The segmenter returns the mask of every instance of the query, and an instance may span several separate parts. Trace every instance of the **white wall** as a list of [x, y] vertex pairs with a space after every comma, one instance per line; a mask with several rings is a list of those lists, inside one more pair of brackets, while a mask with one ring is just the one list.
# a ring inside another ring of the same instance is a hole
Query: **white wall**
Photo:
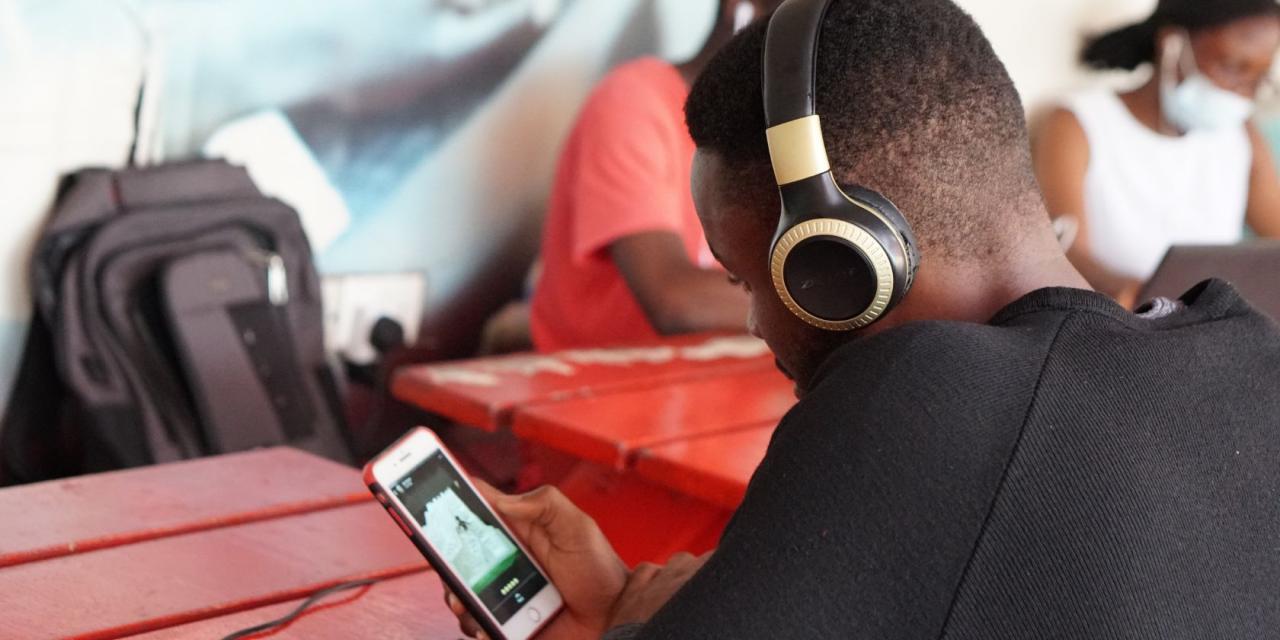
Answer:
[[1085, 38], [1144, 18], [1155, 8], [1155, 0], [957, 0], [979, 23], [1009, 70], [1028, 108], [1034, 111], [1066, 91], [1099, 81], [1099, 75], [1087, 73], [1078, 62]]
[[125, 161], [133, 136], [132, 120], [142, 71], [143, 45], [137, 17], [119, 4], [93, 0], [0, 0], [0, 217], [3, 221], [0, 231], [0, 410], [4, 405], [12, 372], [17, 368], [30, 311], [30, 295], [26, 286], [28, 256], [61, 174], [82, 166], [119, 165]]
[[[1077, 62], [1085, 37], [1145, 18], [1155, 8], [1156, 0], [956, 0], [958, 4], [974, 16], [1009, 69], [1028, 107], [1034, 109], [1066, 91], [1099, 80], [1099, 75], [1087, 73]], [[664, 51], [674, 58], [686, 57], [695, 50], [714, 16], [715, 0], [653, 0], [661, 10], [663, 19]]]

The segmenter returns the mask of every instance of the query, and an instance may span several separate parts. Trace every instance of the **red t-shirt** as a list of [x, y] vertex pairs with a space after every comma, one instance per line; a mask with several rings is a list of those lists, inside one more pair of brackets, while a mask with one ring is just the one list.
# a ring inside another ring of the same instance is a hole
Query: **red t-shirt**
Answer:
[[560, 159], [551, 196], [542, 245], [543, 270], [532, 299], [531, 324], [533, 339], [540, 352], [647, 340], [658, 336], [610, 256], [609, 245], [624, 237], [644, 232], [667, 231], [681, 236], [691, 262], [703, 267], [715, 266], [696, 215], [690, 189], [691, 167], [695, 146], [686, 129], [683, 108], [689, 89], [677, 68], [657, 58], [642, 58], [615, 69], [593, 92], [580, 114]]

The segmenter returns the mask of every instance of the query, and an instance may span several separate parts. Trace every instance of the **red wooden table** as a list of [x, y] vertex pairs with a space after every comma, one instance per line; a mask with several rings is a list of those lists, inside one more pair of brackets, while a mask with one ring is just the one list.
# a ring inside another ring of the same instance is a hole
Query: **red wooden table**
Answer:
[[[367, 638], [381, 640], [430, 640], [460, 638], [456, 618], [442, 605], [436, 606], [443, 588], [436, 574], [429, 572], [418, 572], [379, 583], [367, 589], [335, 595], [314, 607], [308, 615], [302, 617], [279, 632], [259, 637], [276, 639], [321, 640], [356, 640]], [[132, 636], [130, 640], [181, 640], [198, 638], [219, 639], [233, 630], [246, 628], [286, 615], [301, 603], [300, 599], [212, 619], [200, 621], [142, 635]]]
[[578, 350], [549, 355], [527, 354], [478, 359], [454, 363], [408, 367], [396, 374], [392, 393], [403, 401], [462, 424], [492, 431], [509, 426], [513, 413], [518, 408], [588, 396], [655, 387], [693, 380], [773, 370], [773, 357], [762, 342], [749, 337], [700, 335], [676, 338], [627, 348]]
[[578, 351], [546, 355], [518, 355], [415, 368], [397, 376], [396, 396], [425, 410], [486, 431], [509, 426], [520, 441], [572, 456], [577, 465], [564, 475], [552, 475], [557, 485], [596, 520], [627, 562], [660, 561], [677, 551], [704, 551], [713, 547], [767, 447], [769, 430], [795, 402], [792, 385], [774, 368], [772, 356], [760, 341], [743, 337], [691, 336], [631, 348]]
[[358, 578], [387, 579], [363, 591], [336, 595], [291, 627], [283, 637], [322, 637], [302, 630], [317, 627], [342, 637], [451, 637], [456, 634], [454, 619], [441, 602], [439, 586], [419, 554], [364, 490], [356, 471], [291, 449], [275, 449], [9, 489], [0, 491], [0, 638], [119, 638], [150, 631], [156, 637], [218, 637], [274, 618], [317, 590]]
[[757, 427], [763, 422], [773, 426], [796, 403], [792, 385], [776, 369], [704, 379], [658, 387], [580, 398], [552, 404], [537, 404], [516, 409], [512, 429], [519, 438], [548, 446], [582, 459], [621, 470], [629, 469], [638, 450], [710, 435]]
[[697, 497], [727, 510], [734, 510], [741, 503], [749, 480], [765, 454], [777, 422], [771, 421], [754, 427], [736, 431], [677, 441], [643, 449], [638, 454], [635, 470], [640, 477], [674, 489], [686, 495]]

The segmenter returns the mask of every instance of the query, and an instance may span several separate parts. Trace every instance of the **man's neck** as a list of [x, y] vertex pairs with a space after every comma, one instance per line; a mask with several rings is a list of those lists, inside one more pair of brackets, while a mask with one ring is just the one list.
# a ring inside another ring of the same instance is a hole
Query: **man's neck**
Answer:
[[939, 261], [922, 265], [912, 292], [894, 312], [885, 324], [898, 325], [917, 320], [945, 320], [985, 324], [1003, 308], [1034, 291], [1046, 288], [1063, 287], [1090, 290], [1088, 282], [1070, 263], [1049, 232], [1044, 237], [1025, 244], [1016, 253], [999, 255], [984, 263]]

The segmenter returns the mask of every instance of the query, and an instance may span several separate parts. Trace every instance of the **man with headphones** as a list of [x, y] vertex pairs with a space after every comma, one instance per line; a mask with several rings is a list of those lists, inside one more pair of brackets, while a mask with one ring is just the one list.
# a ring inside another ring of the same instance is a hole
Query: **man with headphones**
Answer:
[[528, 540], [568, 604], [545, 638], [1020, 638], [1265, 638], [1280, 630], [1280, 418], [1280, 329], [1220, 280], [1202, 283], [1177, 301], [1159, 300], [1133, 314], [1089, 288], [1057, 243], [1035, 181], [1020, 100], [1007, 73], [973, 20], [949, 0], [787, 0], [766, 26], [744, 31], [714, 59], [693, 90], [685, 111], [698, 151], [694, 169], [694, 198], [711, 248], [751, 296], [752, 325], [796, 382], [801, 401], [782, 422], [717, 550], [702, 559], [679, 555], [664, 566], [624, 567], [591, 521], [555, 490], [489, 498]]

